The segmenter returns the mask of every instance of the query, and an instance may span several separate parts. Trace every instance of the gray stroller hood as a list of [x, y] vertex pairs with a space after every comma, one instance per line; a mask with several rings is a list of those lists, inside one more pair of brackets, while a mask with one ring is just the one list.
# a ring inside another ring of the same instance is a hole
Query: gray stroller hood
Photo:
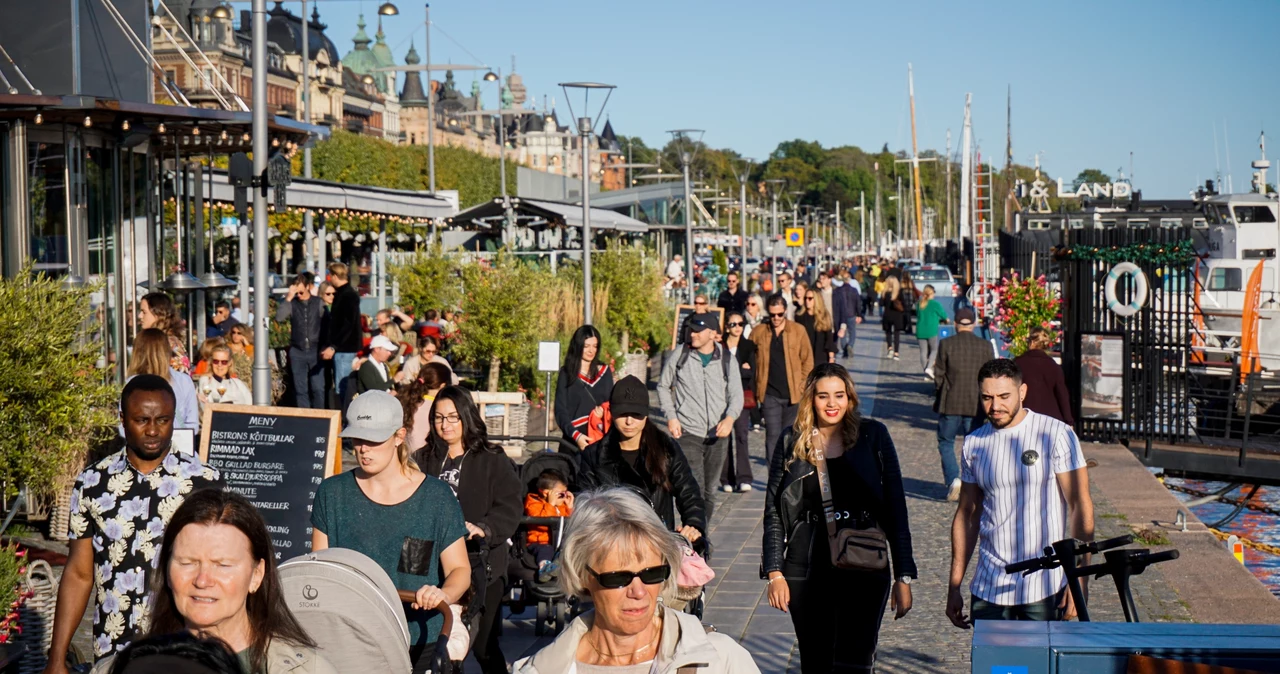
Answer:
[[392, 580], [372, 559], [354, 550], [331, 548], [297, 556], [279, 566], [279, 574], [286, 603], [301, 625], [320, 647], [322, 655], [340, 672], [387, 672], [393, 674], [409, 674], [412, 668], [409, 652], [409, 632], [402, 604]]

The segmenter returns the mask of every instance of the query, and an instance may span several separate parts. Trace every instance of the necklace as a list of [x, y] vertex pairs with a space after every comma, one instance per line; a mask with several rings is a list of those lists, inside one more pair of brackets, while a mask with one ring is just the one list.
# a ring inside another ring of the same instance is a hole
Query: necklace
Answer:
[[634, 657], [653, 647], [660, 640], [662, 619], [659, 617], [654, 624], [656, 628], [654, 637], [651, 637], [647, 644], [627, 654], [615, 654], [602, 651], [589, 639], [584, 639], [588, 645], [598, 656], [615, 660], [619, 660], [625, 657], [630, 657], [634, 665]]

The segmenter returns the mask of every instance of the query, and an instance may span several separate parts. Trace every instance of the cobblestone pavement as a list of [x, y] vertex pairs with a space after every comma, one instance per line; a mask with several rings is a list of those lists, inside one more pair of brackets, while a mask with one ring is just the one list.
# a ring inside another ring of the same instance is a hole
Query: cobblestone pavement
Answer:
[[[953, 627], [944, 615], [950, 556], [950, 525], [955, 505], [946, 502], [936, 444], [936, 418], [932, 411], [932, 384], [919, 373], [916, 346], [903, 343], [901, 361], [886, 360], [878, 324], [862, 325], [854, 359], [843, 361], [854, 375], [864, 414], [882, 420], [892, 432], [902, 467], [919, 578], [913, 585], [913, 610], [898, 622], [887, 612], [881, 635], [877, 672], [910, 674], [969, 672], [971, 632]], [[718, 576], [706, 589], [708, 601], [703, 619], [722, 632], [740, 640], [765, 674], [787, 674], [800, 671], [791, 618], [769, 606], [759, 574], [765, 475], [763, 431], [750, 436], [755, 490], [746, 494], [720, 494], [721, 503], [711, 524], [715, 552], [710, 564]], [[1190, 621], [1187, 608], [1154, 568], [1132, 579], [1132, 588], [1142, 621]], [[502, 643], [510, 659], [536, 651], [546, 640], [533, 638], [531, 624], [525, 615], [508, 619]], [[1105, 580], [1093, 586], [1092, 618], [1101, 621], [1124, 620], [1112, 584]], [[1094, 489], [1099, 538], [1130, 532], [1127, 523]]]

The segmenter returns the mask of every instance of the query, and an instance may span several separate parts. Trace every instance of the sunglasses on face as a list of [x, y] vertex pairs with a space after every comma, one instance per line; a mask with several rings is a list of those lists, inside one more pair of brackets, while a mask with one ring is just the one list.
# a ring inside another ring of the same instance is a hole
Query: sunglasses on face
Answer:
[[744, 322], [736, 322], [732, 321], [727, 324], [728, 328], [740, 327], [744, 326]]
[[224, 359], [212, 359], [211, 361], [213, 365], [228, 365], [230, 362], [230, 360]]
[[704, 301], [695, 301], [694, 305], [701, 306], [705, 306], [707, 303]]
[[805, 299], [806, 302], [810, 302], [814, 301], [814, 297], [812, 296], [806, 296]]
[[638, 572], [619, 571], [600, 573], [586, 566], [587, 570], [593, 575], [602, 588], [609, 589], [616, 589], [628, 586], [637, 577], [646, 585], [652, 585], [662, 583], [670, 577], [671, 567], [665, 564], [644, 569]]
[[780, 319], [785, 317], [785, 311], [778, 313], [770, 312], [769, 315], [771, 319]]

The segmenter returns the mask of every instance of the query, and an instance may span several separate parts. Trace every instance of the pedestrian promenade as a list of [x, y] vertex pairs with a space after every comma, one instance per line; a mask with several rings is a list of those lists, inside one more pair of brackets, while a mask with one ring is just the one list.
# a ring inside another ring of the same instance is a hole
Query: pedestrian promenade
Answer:
[[[950, 526], [955, 506], [945, 500], [936, 442], [936, 418], [931, 409], [933, 384], [919, 373], [918, 352], [904, 340], [901, 361], [883, 359], [883, 337], [876, 321], [861, 326], [854, 358], [842, 361], [853, 373], [864, 414], [887, 424], [900, 457], [920, 578], [913, 585], [914, 609], [899, 622], [887, 611], [881, 638], [877, 672], [917, 674], [969, 673], [971, 632], [953, 627], [944, 614], [950, 558]], [[752, 433], [750, 444], [756, 489], [748, 494], [720, 494], [721, 503], [710, 525], [715, 551], [710, 564], [718, 576], [707, 588], [708, 603], [703, 620], [742, 642], [765, 674], [799, 673], [799, 658], [790, 616], [768, 606], [765, 583], [759, 577], [766, 468], [764, 461], [764, 432]], [[1142, 621], [1190, 621], [1190, 614], [1156, 567], [1131, 581]], [[535, 651], [547, 640], [534, 638], [530, 616], [517, 616], [505, 621], [503, 641], [505, 654], [512, 660]], [[1124, 620], [1112, 585], [1106, 581], [1092, 586], [1090, 611], [1096, 621]], [[1124, 518], [1113, 511], [1094, 485], [1098, 537], [1130, 533]], [[479, 672], [471, 660], [467, 672]]]

